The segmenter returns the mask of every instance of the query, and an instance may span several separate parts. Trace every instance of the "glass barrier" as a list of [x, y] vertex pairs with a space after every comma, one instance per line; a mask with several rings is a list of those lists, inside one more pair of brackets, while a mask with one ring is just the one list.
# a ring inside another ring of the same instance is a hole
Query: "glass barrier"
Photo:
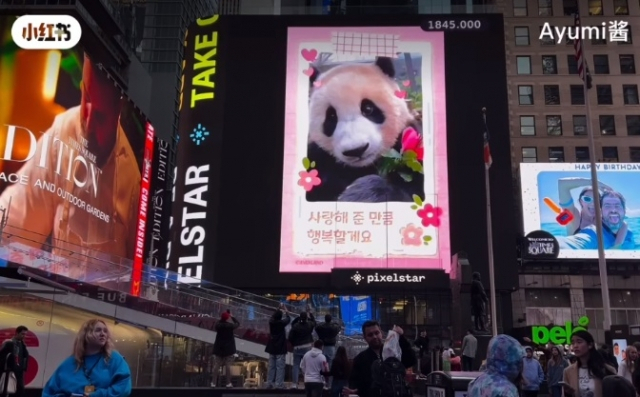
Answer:
[[[133, 387], [209, 387], [212, 381], [213, 353], [213, 344], [177, 335], [172, 335], [150, 327], [140, 327], [118, 321], [117, 310], [110, 316], [97, 316], [89, 312], [70, 307], [53, 300], [53, 296], [64, 291], [53, 291], [50, 295], [42, 294], [38, 297], [24, 293], [0, 288], [0, 341], [13, 337], [16, 326], [23, 325], [30, 329], [25, 340], [30, 356], [25, 377], [26, 388], [42, 388], [60, 363], [72, 353], [73, 342], [77, 331], [84, 322], [93, 318], [100, 318], [107, 324], [116, 349], [124, 356], [130, 368]], [[266, 368], [266, 360], [239, 351], [232, 365], [232, 382], [235, 387], [260, 387]]]
[[[237, 337], [265, 345], [269, 338], [269, 319], [281, 302], [269, 298], [213, 283], [189, 278], [189, 283], [182, 282], [186, 277], [167, 270], [145, 266], [142, 277], [141, 297], [137, 298], [130, 295], [132, 261], [127, 259], [49, 238], [43, 246], [38, 241], [44, 240], [30, 231], [12, 229], [12, 233], [3, 233], [0, 242], [0, 258], [13, 266], [17, 265], [34, 274], [69, 288], [74, 292], [95, 298], [106, 292], [116, 292], [121, 298], [113, 299], [112, 303], [207, 329], [214, 329], [215, 323], [222, 312], [229, 310], [241, 325], [235, 332]], [[341, 337], [344, 343], [358, 349], [362, 340], [358, 338]], [[294, 319], [299, 312], [296, 306], [286, 304], [285, 308]]]

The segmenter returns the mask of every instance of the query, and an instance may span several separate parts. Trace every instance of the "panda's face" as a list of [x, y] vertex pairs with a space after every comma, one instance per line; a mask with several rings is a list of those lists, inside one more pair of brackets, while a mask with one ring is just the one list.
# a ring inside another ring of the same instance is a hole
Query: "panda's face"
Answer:
[[395, 144], [400, 133], [410, 120], [411, 116], [404, 101], [396, 96], [395, 91], [399, 89], [395, 82], [374, 65], [357, 65], [349, 64], [333, 68], [319, 78], [321, 85], [315, 89], [310, 99], [310, 127], [309, 138], [344, 164], [354, 167], [365, 167], [371, 165]]

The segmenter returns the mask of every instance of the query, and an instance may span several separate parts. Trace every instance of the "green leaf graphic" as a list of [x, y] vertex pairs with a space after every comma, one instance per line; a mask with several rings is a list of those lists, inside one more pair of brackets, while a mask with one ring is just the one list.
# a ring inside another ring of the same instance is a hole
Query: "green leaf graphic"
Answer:
[[400, 175], [405, 182], [411, 182], [413, 179], [412, 175], [405, 173], [401, 172], [397, 173]]
[[427, 235], [428, 236], [424, 236], [423, 239], [426, 242], [432, 241], [432, 237]]
[[392, 149], [387, 152], [388, 153], [383, 154], [383, 157], [387, 158], [400, 159], [402, 158], [401, 154], [397, 151], [394, 149]]
[[303, 158], [302, 163], [305, 170], [308, 170], [310, 167], [310, 161], [307, 157]]
[[415, 151], [411, 150], [406, 150], [402, 155], [403, 159], [408, 160], [417, 160], [417, 154]]
[[310, 168], [314, 168], [316, 167], [316, 163], [315, 161], [311, 161], [310, 166]]
[[419, 208], [418, 206], [414, 204], [415, 205], [411, 205], [411, 209], [413, 210], [417, 210]]
[[423, 206], [423, 202], [421, 198], [417, 195], [414, 194], [412, 197], [414, 201], [417, 205], [417, 206], [421, 207]]
[[423, 167], [421, 163], [414, 159], [408, 159], [406, 162], [407, 167], [408, 167], [415, 172], [422, 173], [423, 173]]

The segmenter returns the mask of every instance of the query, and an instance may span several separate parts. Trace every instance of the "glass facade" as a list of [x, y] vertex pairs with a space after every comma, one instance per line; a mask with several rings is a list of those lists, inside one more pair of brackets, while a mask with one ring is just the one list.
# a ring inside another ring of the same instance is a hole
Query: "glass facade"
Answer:
[[[367, 298], [370, 303], [370, 318], [377, 319], [385, 331], [396, 325], [402, 327], [408, 339], [415, 339], [420, 330], [425, 330], [434, 338], [434, 342], [440, 338], [449, 339], [448, 330], [451, 324], [451, 293], [443, 293], [415, 294], [407, 293], [403, 294], [399, 293], [387, 294], [381, 293], [363, 296], [355, 296], [351, 298]], [[328, 313], [344, 323], [349, 323], [349, 314], [345, 312], [345, 295], [323, 294], [299, 294], [293, 293], [288, 295], [267, 296], [286, 303], [288, 307], [293, 307], [296, 311], [303, 312], [309, 304], [318, 317], [317, 321], [323, 321], [323, 316]], [[353, 334], [354, 337], [362, 336]]]
[[[31, 358], [25, 379], [27, 388], [41, 388], [62, 361], [71, 355], [73, 343], [77, 331], [84, 322], [93, 318], [100, 318], [104, 320], [109, 329], [116, 348], [125, 358], [131, 370], [133, 387], [201, 387], [210, 385], [212, 378], [211, 373], [213, 361], [213, 340], [206, 342], [158, 330], [154, 328], [131, 324], [119, 319], [117, 305], [112, 316], [98, 315], [69, 306], [58, 302], [60, 295], [13, 293], [3, 290], [0, 296], [0, 333], [3, 340], [12, 337], [16, 326], [23, 325], [30, 329], [26, 342]], [[265, 373], [267, 360], [239, 351], [232, 367], [232, 381], [236, 387], [260, 383], [257, 374]], [[113, 291], [103, 295], [104, 302], [117, 302], [121, 295]]]

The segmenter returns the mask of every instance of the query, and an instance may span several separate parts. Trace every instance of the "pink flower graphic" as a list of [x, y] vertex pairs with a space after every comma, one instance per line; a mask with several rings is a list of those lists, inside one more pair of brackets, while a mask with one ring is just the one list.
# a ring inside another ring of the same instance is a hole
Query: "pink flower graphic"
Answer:
[[423, 141], [422, 137], [415, 129], [410, 127], [403, 131], [402, 140], [402, 152], [412, 151], [416, 153], [417, 160], [423, 161], [424, 153]]
[[408, 225], [400, 229], [400, 233], [402, 236], [401, 245], [408, 245], [419, 246], [423, 245], [422, 234], [423, 236], [423, 229], [413, 224], [408, 224]]
[[299, 174], [300, 179], [298, 181], [298, 185], [301, 186], [308, 192], [312, 190], [314, 186], [317, 186], [321, 184], [321, 180], [318, 176], [318, 171], [315, 169], [308, 171], [300, 171]]
[[435, 207], [430, 204], [426, 204], [423, 208], [417, 211], [417, 215], [422, 219], [422, 225], [425, 227], [431, 226], [438, 227], [440, 226], [440, 217], [444, 211], [439, 207]]

